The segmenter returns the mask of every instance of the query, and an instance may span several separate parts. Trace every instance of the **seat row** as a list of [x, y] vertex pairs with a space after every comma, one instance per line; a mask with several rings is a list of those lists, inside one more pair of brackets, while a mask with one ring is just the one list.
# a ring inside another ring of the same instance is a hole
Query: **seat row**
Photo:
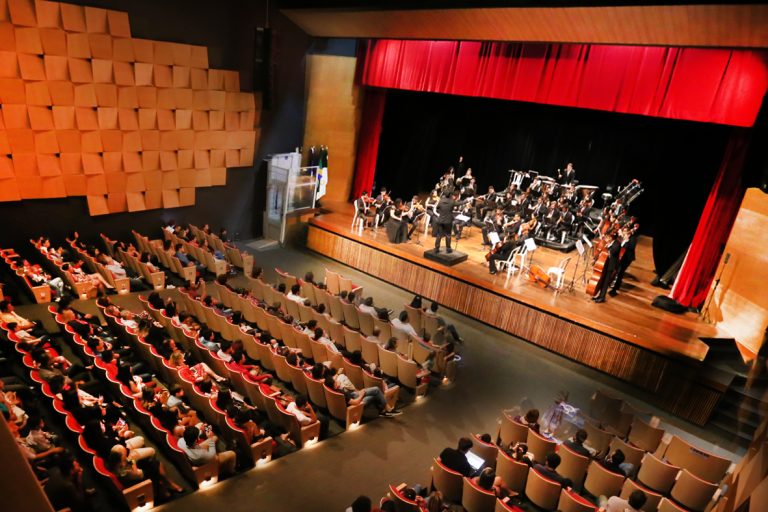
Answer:
[[195, 238], [199, 241], [206, 240], [209, 246], [219, 251], [225, 255], [227, 261], [232, 265], [243, 270], [246, 275], [250, 275], [252, 271], [254, 260], [253, 256], [246, 252], [238, 250], [235, 246], [222, 240], [218, 235], [211, 233], [207, 233], [193, 224], [189, 224], [189, 228]]
[[66, 282], [80, 299], [94, 298], [96, 295], [96, 289], [91, 281], [75, 281], [70, 273], [61, 268], [66, 263], [62, 260], [58, 260], [53, 258], [49, 251], [42, 250], [42, 245], [40, 241], [30, 240], [30, 242], [40, 253], [48, 269]]
[[51, 301], [51, 288], [47, 283], [39, 284], [33, 283], [26, 273], [23, 266], [18, 264], [17, 261], [20, 256], [12, 249], [0, 249], [0, 255], [11, 271], [17, 276], [19, 281], [23, 284], [25, 289], [32, 295], [36, 303], [47, 303]]
[[70, 245], [77, 255], [84, 263], [89, 270], [94, 273], [99, 273], [115, 290], [119, 294], [125, 294], [130, 293], [130, 279], [127, 277], [117, 278], [102, 264], [94, 258], [86, 251], [78, 246], [76, 242], [72, 241]]

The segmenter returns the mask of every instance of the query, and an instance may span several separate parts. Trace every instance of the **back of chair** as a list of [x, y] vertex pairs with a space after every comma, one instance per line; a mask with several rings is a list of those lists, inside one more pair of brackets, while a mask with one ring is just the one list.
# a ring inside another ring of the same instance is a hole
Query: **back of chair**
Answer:
[[637, 481], [641, 483], [645, 486], [657, 492], [664, 494], [668, 493], [675, 481], [675, 478], [680, 469], [679, 467], [663, 462], [652, 454], [646, 452], [637, 475]]
[[417, 396], [426, 393], [428, 382], [420, 382], [420, 378], [417, 376], [420, 370], [415, 361], [406, 358], [399, 354], [397, 354], [396, 365], [397, 363], [397, 375], [398, 379], [402, 385], [416, 392]]
[[573, 492], [563, 489], [562, 488], [557, 508], [559, 512], [595, 512], [598, 508], [585, 498]]
[[433, 337], [437, 329], [438, 323], [436, 315], [428, 314], [422, 314], [422, 327], [424, 331]]
[[516, 461], [506, 454], [503, 450], [499, 449], [498, 452], [496, 467], [496, 475], [500, 477], [508, 489], [521, 494], [525, 488], [528, 475], [529, 467], [526, 463]]
[[373, 332], [374, 326], [374, 320], [372, 315], [368, 313], [358, 310], [358, 318], [360, 326], [360, 330], [362, 334], [366, 336], [370, 336]]
[[303, 370], [301, 368], [288, 364], [288, 370], [291, 377], [290, 381], [293, 388], [296, 392], [304, 395], [308, 394], [307, 388], [307, 384], [305, 379]]
[[378, 365], [379, 365], [379, 348], [380, 346], [378, 342], [371, 340], [366, 337], [358, 336], [358, 339], [360, 343], [362, 356], [364, 361]]
[[628, 478], [625, 481], [619, 496], [624, 499], [628, 499], [633, 492], [638, 490], [643, 492], [646, 497], [646, 503], [639, 509], [645, 512], [655, 512], [662, 497], [662, 495], [655, 492]]
[[316, 301], [314, 293], [314, 284], [307, 282], [302, 282], [301, 287], [301, 294], [304, 298], [309, 300], [312, 305], [316, 304]]
[[326, 268], [325, 271], [325, 281], [326, 287], [329, 292], [334, 295], [338, 295], [340, 291], [339, 274], [331, 271]]
[[629, 444], [617, 437], [614, 437], [611, 442], [609, 448], [610, 453], [612, 453], [616, 450], [621, 450], [625, 457], [625, 462], [633, 465], [636, 471], [639, 466], [645, 453], [644, 451]]
[[590, 416], [604, 423], [611, 423], [619, 416], [623, 404], [623, 400], [612, 396], [599, 389], [591, 396], [590, 411]]
[[658, 507], [658, 512], [689, 512], [684, 508], [677, 505], [669, 499], [664, 496], [660, 501]]
[[343, 300], [342, 304], [344, 323], [348, 326], [353, 329], [359, 329], [360, 325], [358, 315], [358, 311], [354, 304], [344, 301]]
[[472, 452], [473, 452], [485, 461], [486, 465], [495, 467], [499, 450], [495, 444], [491, 442], [487, 443], [480, 439], [479, 435], [473, 433], [472, 438], [473, 443]]
[[307, 388], [307, 392], [310, 400], [315, 405], [324, 409], [327, 408], [327, 404], [323, 381], [314, 379], [305, 373], [304, 376]]
[[550, 440], [530, 429], [528, 429], [527, 438], [526, 442], [528, 447], [528, 451], [534, 455], [535, 461], [543, 463], [547, 455], [556, 451], [557, 447], [557, 442]]
[[373, 323], [374, 327], [379, 329], [380, 334], [379, 335], [379, 339], [384, 340], [388, 340], [392, 335], [392, 327], [390, 322], [381, 320], [379, 318], [373, 317]]
[[584, 480], [590, 462], [590, 458], [577, 453], [568, 448], [565, 444], [561, 444], [558, 453], [561, 458], [561, 462], [557, 469], [558, 473], [572, 481], [574, 488], [579, 489]]
[[588, 421], [585, 421], [583, 427], [588, 436], [584, 444], [592, 448], [596, 451], [596, 457], [602, 457], [607, 455], [608, 449], [613, 436], [612, 434], [595, 426]]
[[500, 446], [507, 447], [516, 442], [526, 442], [529, 430], [527, 426], [515, 421], [513, 417], [504, 412], [502, 415], [499, 433]]
[[310, 336], [304, 332], [298, 331], [294, 331], [294, 339], [298, 348], [300, 349], [303, 357], [309, 359], [313, 358], [312, 346]]
[[344, 325], [342, 327], [344, 340], [344, 344], [348, 352], [353, 352], [357, 350], [362, 351], [361, 343], [360, 339], [364, 336], [361, 336], [360, 332], [351, 329]]
[[496, 499], [495, 493], [481, 488], [470, 479], [465, 477], [463, 480], [462, 501], [462, 505], [466, 512], [493, 512], [495, 507]]
[[432, 487], [442, 493], [445, 501], [452, 503], [460, 502], [462, 497], [463, 483], [463, 476], [459, 473], [447, 468], [436, 457], [433, 461], [431, 469], [432, 475]]
[[417, 502], [407, 498], [400, 492], [399, 488], [391, 484], [389, 487], [390, 490], [388, 494], [394, 502], [397, 512], [420, 512]]
[[345, 424], [347, 430], [348, 430], [359, 424], [362, 418], [363, 407], [362, 403], [355, 405], [347, 405], [344, 394], [329, 388], [327, 386], [323, 386], [326, 398], [327, 406], [328, 410], [333, 417]]
[[560, 483], [548, 479], [540, 474], [534, 469], [530, 468], [525, 489], [525, 495], [534, 505], [547, 511], [555, 510], [559, 500], [561, 488]]
[[584, 489], [592, 495], [596, 497], [603, 496], [613, 496], [619, 493], [626, 478], [623, 474], [614, 473], [606, 469], [596, 461], [593, 461], [588, 468], [587, 475], [584, 485]]
[[688, 470], [694, 475], [708, 482], [716, 483], [722, 480], [731, 464], [731, 460], [720, 457], [697, 448], [691, 445], [677, 436], [673, 436], [664, 454], [664, 458], [671, 464], [675, 465]]
[[397, 356], [396, 352], [385, 350], [380, 344], [377, 348], [379, 355], [379, 362], [381, 371], [389, 377], [398, 378], [398, 371]]
[[639, 418], [635, 417], [632, 423], [628, 438], [628, 441], [633, 445], [644, 451], [653, 453], [658, 447], [664, 434], [664, 430], [653, 427]]
[[344, 321], [344, 313], [340, 297], [336, 296], [329, 297], [330, 311], [331, 316], [337, 321]]
[[343, 358], [342, 363], [344, 370], [345, 374], [357, 389], [362, 389], [366, 387], [363, 378], [363, 371], [361, 367], [351, 363], [347, 358]]
[[409, 323], [413, 326], [417, 333], [421, 333], [422, 325], [422, 309], [412, 307], [407, 303], [404, 307], [408, 314]]
[[682, 469], [678, 476], [677, 480], [671, 490], [670, 495], [676, 502], [693, 511], [700, 512], [704, 510], [712, 499], [714, 494], [718, 488], [717, 484], [711, 483], [699, 478], [687, 469]]

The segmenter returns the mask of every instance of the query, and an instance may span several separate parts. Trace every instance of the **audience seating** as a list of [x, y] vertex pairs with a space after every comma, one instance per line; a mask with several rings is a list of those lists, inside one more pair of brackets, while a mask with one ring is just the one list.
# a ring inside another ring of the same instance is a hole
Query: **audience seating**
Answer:
[[328, 410], [333, 417], [340, 421], [344, 422], [346, 430], [350, 430], [358, 426], [361, 422], [364, 407], [362, 403], [355, 405], [347, 405], [344, 394], [323, 385]]
[[585, 491], [595, 497], [604, 496], [610, 497], [619, 494], [626, 477], [622, 474], [612, 472], [593, 460], [587, 468], [587, 475], [583, 486]]
[[664, 494], [668, 493], [675, 481], [676, 476], [680, 468], [676, 466], [666, 463], [650, 453], [646, 453], [643, 459], [637, 475], [637, 481], [647, 487], [654, 491]]
[[469, 478], [463, 478], [462, 499], [461, 504], [466, 512], [493, 512], [496, 501], [496, 496], [494, 492], [485, 490], [481, 488]]
[[583, 427], [588, 436], [584, 444], [588, 447], [592, 448], [595, 452], [595, 456], [599, 458], [607, 455], [610, 443], [614, 436], [609, 432], [601, 429], [595, 426], [588, 421], [585, 421]]
[[529, 467], [526, 463], [516, 461], [499, 448], [498, 453], [496, 467], [496, 474], [501, 478], [503, 483], [512, 491], [519, 493], [523, 492], [525, 488], [528, 475]]
[[632, 464], [636, 471], [640, 465], [645, 454], [644, 451], [629, 444], [617, 437], [613, 437], [609, 446], [609, 452], [612, 453], [616, 450], [621, 450], [625, 457], [625, 462]]
[[446, 502], [457, 503], [461, 502], [463, 487], [463, 476], [459, 473], [445, 467], [438, 458], [434, 458], [432, 468], [431, 466], [432, 480], [431, 487], [441, 492]]
[[[54, 272], [57, 276], [62, 278], [71, 288], [75, 293], [79, 299], [84, 299], [95, 298], [97, 290], [90, 281], [84, 281], [76, 282], [70, 273], [66, 272], [62, 268], [65, 262], [60, 262], [55, 260], [47, 253], [43, 252], [41, 244], [31, 239], [30, 242], [40, 253], [47, 265], [48, 269]], [[0, 294], [0, 301], [2, 297]]]
[[560, 496], [558, 501], [557, 510], [560, 512], [595, 512], [598, 508], [583, 497], [571, 491], [565, 489], [561, 489]]
[[654, 453], [658, 448], [664, 434], [664, 430], [652, 426], [638, 418], [633, 419], [628, 437], [629, 443], [647, 452]]
[[646, 495], [647, 500], [641, 510], [645, 512], [655, 512], [662, 497], [662, 495], [651, 490], [636, 482], [631, 479], [627, 478], [624, 482], [620, 495], [621, 498], [628, 499], [631, 493], [638, 489]]
[[397, 512], [421, 512], [419, 505], [416, 501], [408, 499], [402, 493], [402, 491], [406, 486], [405, 482], [396, 487], [390, 484], [389, 488], [390, 490], [387, 496], [394, 501]]
[[721, 481], [732, 464], [730, 460], [720, 457], [697, 448], [691, 445], [676, 435], [672, 437], [668, 445], [660, 447], [663, 451], [659, 455], [671, 464], [687, 470], [692, 474], [708, 482], [715, 483]]
[[659, 503], [658, 508], [658, 512], [689, 512], [684, 508], [677, 505], [671, 500], [663, 496]]
[[499, 451], [498, 447], [493, 443], [487, 443], [480, 439], [479, 434], [472, 434], [472, 438], [473, 446], [472, 451], [485, 461], [487, 466], [495, 467]]
[[558, 446], [557, 442], [548, 439], [537, 433], [532, 429], [528, 429], [526, 441], [528, 447], [528, 451], [534, 455], [535, 461], [543, 463], [547, 455], [556, 451]]
[[708, 482], [696, 476], [687, 469], [683, 469], [678, 473], [676, 481], [671, 490], [670, 495], [674, 501], [690, 510], [697, 512], [703, 512], [715, 495], [718, 490], [718, 485], [713, 483]]
[[29, 292], [37, 304], [51, 302], [52, 292], [51, 287], [46, 283], [39, 285], [34, 284], [25, 274], [23, 268], [16, 263], [15, 259], [20, 257], [11, 249], [0, 250], [0, 254], [13, 273], [18, 276], [19, 280], [25, 285], [25, 289]]
[[541, 475], [534, 469], [530, 467], [525, 488], [525, 494], [528, 500], [538, 507], [546, 511], [553, 511], [557, 506], [560, 496], [561, 487], [560, 483], [548, 479]]
[[559, 446], [558, 454], [561, 456], [561, 463], [557, 469], [559, 473], [565, 477], [569, 478], [572, 482], [575, 489], [580, 489], [585, 479], [588, 467], [590, 463], [590, 458], [584, 456], [576, 453], [563, 444]]

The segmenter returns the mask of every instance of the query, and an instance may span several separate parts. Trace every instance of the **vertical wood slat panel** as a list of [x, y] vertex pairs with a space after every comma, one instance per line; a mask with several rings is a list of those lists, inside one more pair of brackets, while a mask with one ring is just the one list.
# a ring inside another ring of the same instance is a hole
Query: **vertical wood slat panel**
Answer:
[[676, 362], [663, 356], [518, 302], [369, 246], [314, 226], [310, 224], [307, 244], [308, 248], [342, 263], [426, 298], [562, 356], [603, 372], [651, 392], [660, 406], [690, 421], [702, 425], [707, 421], [722, 393], [695, 381], [696, 369]]

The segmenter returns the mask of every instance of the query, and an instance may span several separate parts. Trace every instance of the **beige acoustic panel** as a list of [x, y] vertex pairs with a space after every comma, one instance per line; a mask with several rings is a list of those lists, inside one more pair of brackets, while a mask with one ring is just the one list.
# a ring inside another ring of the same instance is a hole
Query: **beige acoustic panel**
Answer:
[[209, 69], [207, 48], [181, 43], [131, 38], [128, 14], [96, 7], [80, 6], [44, 0], [0, 0], [0, 163], [1, 201], [85, 195], [92, 215], [194, 204], [196, 188], [226, 184], [226, 167], [252, 165], [258, 132], [254, 130], [259, 118], [260, 96], [239, 92], [239, 74], [235, 71]]

